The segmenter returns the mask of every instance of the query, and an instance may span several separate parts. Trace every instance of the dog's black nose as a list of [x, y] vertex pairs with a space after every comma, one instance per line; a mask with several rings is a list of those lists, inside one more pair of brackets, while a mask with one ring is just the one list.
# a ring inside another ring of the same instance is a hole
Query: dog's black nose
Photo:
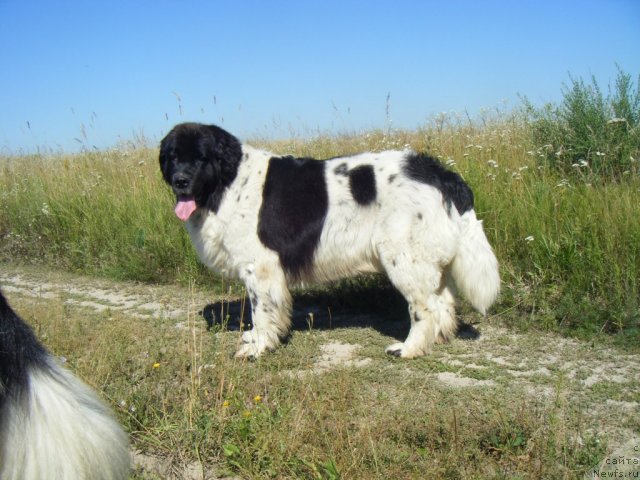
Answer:
[[175, 174], [172, 178], [172, 184], [174, 188], [179, 189], [184, 189], [188, 188], [190, 182], [188, 177], [186, 175], [182, 174]]

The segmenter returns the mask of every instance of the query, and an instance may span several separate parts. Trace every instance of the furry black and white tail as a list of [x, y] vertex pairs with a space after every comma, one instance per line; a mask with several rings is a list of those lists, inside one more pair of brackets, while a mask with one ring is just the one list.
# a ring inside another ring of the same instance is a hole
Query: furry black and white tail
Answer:
[[5, 480], [114, 480], [127, 478], [130, 470], [128, 438], [107, 407], [90, 388], [68, 371], [60, 366], [38, 341], [30, 327], [14, 313], [0, 291], [0, 479]]

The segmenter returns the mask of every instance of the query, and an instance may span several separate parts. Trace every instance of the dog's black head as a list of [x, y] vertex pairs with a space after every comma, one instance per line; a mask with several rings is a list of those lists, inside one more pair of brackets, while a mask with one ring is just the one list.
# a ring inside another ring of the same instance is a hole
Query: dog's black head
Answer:
[[216, 212], [219, 206], [224, 191], [235, 179], [242, 156], [241, 144], [238, 139], [219, 127], [194, 123], [183, 123], [174, 127], [161, 142], [159, 160], [164, 180], [171, 186], [177, 198], [176, 213], [181, 220], [186, 221], [196, 208], [206, 208]]

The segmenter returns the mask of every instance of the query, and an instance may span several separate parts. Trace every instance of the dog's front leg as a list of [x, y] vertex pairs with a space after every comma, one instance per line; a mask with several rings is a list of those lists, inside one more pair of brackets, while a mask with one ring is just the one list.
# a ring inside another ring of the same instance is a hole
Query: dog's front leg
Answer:
[[251, 304], [253, 329], [242, 333], [241, 342], [235, 356], [241, 358], [256, 358], [264, 352], [274, 350], [289, 333], [291, 309], [291, 297], [286, 282], [285, 275], [278, 261], [259, 264], [250, 264], [242, 269], [241, 278], [245, 285]]

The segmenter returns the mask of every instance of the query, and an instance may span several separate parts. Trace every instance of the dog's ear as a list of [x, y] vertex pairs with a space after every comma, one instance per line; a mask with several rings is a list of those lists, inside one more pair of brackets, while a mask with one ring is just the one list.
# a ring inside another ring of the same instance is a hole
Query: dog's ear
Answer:
[[237, 173], [237, 170], [242, 158], [242, 149], [240, 141], [237, 138], [226, 131], [214, 125], [205, 126], [209, 134], [211, 142], [207, 145], [208, 155], [212, 155], [212, 160], [221, 185], [225, 187], [232, 183]]
[[234, 180], [237, 174], [238, 168], [242, 158], [242, 147], [240, 141], [234, 136], [222, 129], [214, 125], [207, 125], [201, 132], [207, 132], [202, 137], [203, 145], [206, 157], [214, 171], [215, 186], [211, 190], [211, 192], [207, 200], [207, 207], [212, 211], [216, 212], [219, 206], [224, 191]]
[[209, 125], [205, 127], [210, 135], [213, 143], [209, 146], [213, 149], [213, 154], [217, 161], [224, 163], [225, 161], [237, 166], [240, 162], [242, 153], [241, 144], [237, 138], [221, 128], [214, 125]]
[[160, 144], [159, 153], [159, 162], [161, 171], [165, 182], [170, 183], [170, 176], [171, 152], [174, 147], [175, 131], [171, 130], [162, 140]]

